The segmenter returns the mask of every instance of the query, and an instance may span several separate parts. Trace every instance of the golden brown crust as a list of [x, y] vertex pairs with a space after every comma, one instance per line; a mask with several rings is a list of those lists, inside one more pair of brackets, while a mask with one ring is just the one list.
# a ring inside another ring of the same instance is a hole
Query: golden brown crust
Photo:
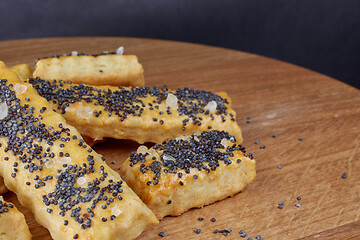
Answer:
[[0, 177], [0, 195], [6, 193], [8, 191], [5, 185], [4, 186], [4, 181], [2, 177]]
[[[172, 140], [170, 146], [168, 142], [161, 145], [156, 145], [147, 151], [141, 148], [137, 153], [132, 153], [131, 157], [124, 162], [120, 169], [121, 176], [140, 197], [155, 214], [160, 219], [167, 215], [176, 216], [181, 214], [191, 208], [201, 207], [233, 195], [243, 190], [255, 177], [255, 161], [250, 153], [248, 155], [240, 145], [236, 150], [227, 151], [232, 148], [234, 143], [228, 140], [222, 144], [227, 144], [225, 148], [218, 145], [220, 141], [212, 141], [219, 136], [224, 136], [224, 134], [213, 131], [208, 135], [203, 134], [193, 137], [186, 137], [187, 143]], [[229, 158], [225, 161], [219, 160], [224, 156], [217, 152], [228, 153]], [[206, 162], [214, 156], [218, 156], [218, 161]], [[211, 169], [212, 164], [217, 162], [219, 165], [215, 169]], [[198, 162], [205, 156], [203, 165]], [[210, 146], [217, 146], [209, 153]], [[206, 166], [211, 171], [208, 171], [202, 166]], [[197, 152], [192, 152], [193, 146]], [[190, 167], [181, 167], [187, 164]], [[167, 166], [178, 166], [176, 168]], [[194, 155], [192, 159], [191, 151]], [[199, 171], [198, 166], [201, 166]]]
[[20, 212], [18, 210], [13, 204], [5, 201], [1, 195], [0, 197], [0, 240], [28, 240], [32, 238], [27, 223], [26, 223], [24, 215]]
[[28, 78], [32, 77], [32, 72], [30, 66], [26, 64], [19, 64], [11, 66], [8, 68], [13, 71], [18, 75], [20, 79], [24, 81], [25, 80], [30, 79]]
[[[107, 140], [105, 139], [99, 140], [95, 140], [89, 137], [83, 136], [84, 141], [90, 146], [92, 147], [92, 146], [96, 144], [105, 142]], [[5, 185], [2, 177], [0, 175], [0, 195], [6, 193], [8, 190]], [[19, 77], [21, 76], [18, 73]], [[24, 74], [23, 77], [25, 76]], [[30, 75], [29, 77], [31, 77]]]
[[[241, 130], [236, 121], [236, 113], [231, 107], [231, 102], [227, 94], [223, 92], [213, 93], [205, 91], [184, 88], [174, 91], [162, 88], [133, 88], [121, 87], [80, 85], [55, 81], [46, 81], [39, 79], [30, 79], [29, 81], [37, 89], [39, 94], [47, 99], [55, 110], [63, 115], [70, 124], [76, 127], [82, 135], [98, 140], [108, 137], [112, 138], [133, 140], [139, 143], [150, 142], [160, 143], [165, 140], [174, 139], [185, 134], [190, 135], [198, 131], [215, 130], [224, 130], [235, 136], [240, 144], [242, 140]], [[212, 102], [217, 108], [209, 111], [207, 107]], [[175, 99], [175, 105], [169, 105], [171, 97]]]
[[[33, 212], [37, 221], [49, 230], [54, 239], [71, 239], [75, 237], [79, 239], [132, 239], [136, 237], [144, 230], [146, 226], [158, 223], [156, 217], [141, 201], [138, 197], [121, 179], [118, 173], [114, 171], [103, 161], [102, 157], [85, 144], [77, 130], [66, 123], [62, 116], [54, 112], [48, 102], [37, 94], [35, 89], [30, 85], [19, 80], [16, 74], [6, 69], [5, 65], [0, 61], [0, 87], [0, 104], [2, 109], [0, 120], [3, 127], [0, 131], [0, 173], [4, 178], [7, 188], [16, 193], [21, 204]], [[17, 141], [8, 141], [14, 137], [17, 137]], [[24, 87], [19, 87], [15, 90], [17, 83]], [[4, 106], [8, 108], [4, 115]]]
[[[83, 136], [84, 141], [90, 146], [92, 147], [93, 146], [96, 144], [105, 142], [107, 140], [105, 139], [99, 140], [95, 140], [89, 137]], [[5, 185], [2, 177], [0, 175], [0, 195], [6, 193], [8, 190]]]
[[92, 138], [85, 136], [83, 136], [84, 141], [90, 146], [92, 147], [93, 146], [97, 144], [105, 142], [106, 140], [105, 138], [101, 140], [95, 140]]
[[133, 55], [129, 55], [109, 54], [111, 55], [87, 56], [65, 56], [41, 59], [37, 61], [35, 70], [33, 76], [48, 80], [59, 79], [57, 80], [71, 81], [74, 83], [81, 83], [95, 85], [129, 86], [144, 86], [143, 67], [138, 61], [137, 57]]

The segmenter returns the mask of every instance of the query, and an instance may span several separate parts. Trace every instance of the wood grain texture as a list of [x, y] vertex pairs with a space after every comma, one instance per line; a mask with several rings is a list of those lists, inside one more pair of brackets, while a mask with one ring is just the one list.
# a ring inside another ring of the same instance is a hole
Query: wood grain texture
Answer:
[[[166, 84], [169, 88], [188, 87], [213, 91], [226, 91], [231, 97], [238, 121], [243, 130], [244, 144], [257, 160], [257, 178], [244, 192], [201, 209], [193, 209], [178, 217], [166, 217], [159, 225], [147, 229], [138, 239], [156, 239], [161, 231], [166, 233], [165, 239], [225, 239], [224, 235], [211, 233], [215, 229], [233, 229], [226, 239], [240, 239], [239, 230], [245, 230], [248, 236], [255, 237], [260, 234], [264, 239], [360, 239], [360, 91], [331, 78], [300, 67], [264, 57], [237, 51], [200, 45], [158, 40], [127, 38], [83, 38], [71, 38], [35, 39], [0, 42], [0, 58], [9, 65], [23, 63], [33, 64], [36, 58], [56, 54], [66, 53], [75, 50], [90, 53], [96, 53], [106, 50], [113, 50], [121, 45], [125, 46], [125, 53], [137, 55], [145, 70], [146, 86], [162, 86]], [[105, 156], [110, 166], [117, 170], [121, 164], [138, 145], [133, 142], [112, 140], [95, 146], [96, 150]], [[35, 239], [50, 239], [48, 231], [37, 224], [29, 210], [19, 205], [13, 193], [6, 193], [5, 200], [14, 202], [25, 215]], [[284, 208], [279, 210], [278, 205], [280, 201], [284, 202]], [[194, 228], [201, 228], [201, 234], [194, 233]], [[345, 171], [348, 176], [345, 180], [341, 176]], [[204, 217], [204, 221], [197, 221], [198, 216]], [[300, 208], [294, 206], [298, 202], [302, 204]], [[209, 221], [212, 217], [217, 218], [216, 222]], [[251, 123], [246, 123], [249, 115]], [[300, 195], [301, 202], [295, 198]], [[267, 148], [261, 149], [261, 144]]]

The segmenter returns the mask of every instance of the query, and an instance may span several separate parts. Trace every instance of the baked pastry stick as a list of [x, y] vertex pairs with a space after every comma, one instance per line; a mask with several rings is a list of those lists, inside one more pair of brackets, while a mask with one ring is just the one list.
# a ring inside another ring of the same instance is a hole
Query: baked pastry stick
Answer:
[[127, 185], [116, 172], [106, 165], [102, 156], [98, 154], [85, 144], [78, 131], [73, 127], [67, 124], [61, 115], [53, 111], [49, 103], [37, 94], [35, 89], [30, 85], [19, 80], [16, 74], [6, 69], [4, 64], [0, 61], [0, 172], [8, 189], [16, 193], [21, 204], [33, 212], [37, 221], [49, 230], [54, 239], [132, 239], [138, 236], [144, 230], [146, 226], [159, 223], [156, 217]]
[[113, 53], [105, 53], [94, 55], [80, 54], [74, 51], [73, 54], [62, 56], [57, 56], [41, 59], [36, 62], [35, 70], [33, 76], [48, 80], [59, 79], [76, 83], [82, 83], [94, 85], [132, 86], [144, 86], [143, 68], [135, 55], [125, 55]]
[[0, 196], [0, 240], [28, 240], [32, 238], [27, 223], [26, 223], [24, 215], [20, 212], [18, 210], [12, 203], [5, 202], [2, 196]]
[[147, 206], [152, 209], [156, 216], [160, 219], [168, 215], [175, 216], [179, 215], [192, 208], [202, 207], [206, 205], [233, 195], [243, 190], [248, 184], [254, 180], [256, 174], [255, 169], [255, 161], [251, 153], [247, 154], [244, 147], [237, 144], [235, 137], [223, 131], [204, 131], [182, 139], [166, 141], [161, 144], [155, 144], [153, 148], [148, 149], [144, 146], [140, 146], [136, 152], [132, 152], [129, 159], [124, 162], [120, 169], [121, 176], [140, 197]]
[[82, 135], [98, 140], [108, 137], [112, 138], [133, 140], [139, 143], [150, 142], [160, 143], [165, 140], [174, 139], [185, 134], [190, 135], [198, 131], [213, 130], [224, 130], [235, 136], [240, 144], [242, 140], [241, 131], [235, 120], [235, 111], [231, 109], [230, 99], [225, 92], [214, 93], [186, 88], [181, 88], [174, 91], [166, 88], [132, 87], [93, 86], [55, 80], [47, 81], [38, 78], [28, 80], [40, 95], [47, 99], [53, 108], [64, 116], [68, 123], [77, 128]]

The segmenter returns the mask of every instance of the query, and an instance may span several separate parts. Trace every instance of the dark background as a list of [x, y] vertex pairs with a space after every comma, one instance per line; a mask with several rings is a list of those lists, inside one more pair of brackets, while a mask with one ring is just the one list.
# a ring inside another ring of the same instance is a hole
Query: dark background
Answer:
[[206, 44], [241, 50], [282, 60], [302, 66], [325, 74], [360, 88], [360, 0], [226, 0], [222, 1], [206, 0], [77, 0], [0, 0], [0, 40], [8, 40], [26, 38], [67, 36], [124, 36], [166, 39]]

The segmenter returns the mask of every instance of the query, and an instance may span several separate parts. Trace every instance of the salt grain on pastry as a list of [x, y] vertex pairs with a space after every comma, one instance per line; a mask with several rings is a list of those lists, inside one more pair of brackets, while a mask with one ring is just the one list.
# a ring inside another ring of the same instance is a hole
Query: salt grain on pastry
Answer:
[[77, 116], [80, 118], [87, 119], [91, 117], [93, 113], [94, 112], [90, 109], [92, 108], [86, 107], [80, 107], [77, 111]]
[[222, 146], [227, 147], [227, 139], [225, 138], [223, 138], [220, 143], [222, 144], [220, 145], [224, 145]]
[[217, 103], [214, 101], [210, 101], [205, 107], [204, 109], [207, 110], [209, 110], [209, 112], [215, 112], [217, 107]]
[[53, 159], [50, 159], [45, 162], [45, 167], [48, 168], [52, 168], [54, 166], [55, 162]]
[[0, 103], [0, 120], [2, 120], [7, 117], [8, 113], [8, 108], [6, 103]]
[[121, 46], [116, 50], [116, 54], [118, 54], [123, 55], [124, 51], [124, 47], [122, 46]]
[[149, 150], [148, 149], [146, 146], [142, 145], [138, 147], [137, 152], [137, 153], [141, 154], [139, 153], [143, 154], [147, 154], [145, 153]]
[[123, 212], [119, 209], [117, 208], [112, 208], [111, 211], [111, 213], [117, 217], [118, 216]]
[[155, 157], [157, 160], [159, 158], [159, 154], [153, 149], [150, 149], [146, 152], [150, 155], [147, 155], [152, 158]]
[[175, 110], [177, 109], [177, 105], [178, 99], [174, 94], [170, 93], [169, 93], [166, 99], [166, 105]]
[[77, 179], [77, 183], [80, 185], [82, 185], [86, 182], [86, 178], [85, 177], [81, 177]]
[[167, 154], [163, 154], [163, 156], [162, 154], [163, 160], [168, 161], [175, 161], [176, 159], [172, 156]]
[[16, 83], [18, 84], [15, 84], [14, 89], [16, 92], [16, 93], [21, 94], [25, 92], [26, 92], [27, 88], [27, 86], [20, 84]]

